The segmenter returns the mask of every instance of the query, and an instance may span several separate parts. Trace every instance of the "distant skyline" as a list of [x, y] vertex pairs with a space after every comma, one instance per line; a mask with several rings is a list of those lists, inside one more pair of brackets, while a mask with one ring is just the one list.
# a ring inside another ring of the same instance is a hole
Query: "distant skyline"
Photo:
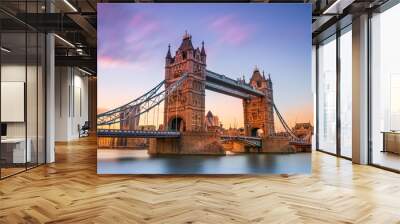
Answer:
[[[275, 103], [290, 126], [297, 122], [313, 122], [313, 101], [311, 87], [311, 4], [228, 4], [162, 4], [98, 3], [98, 112], [117, 107], [143, 94], [164, 79], [165, 58], [169, 43], [173, 54], [179, 46], [185, 31], [191, 34], [194, 47], [199, 47], [204, 40], [207, 57], [207, 69], [227, 76], [234, 79], [245, 77], [248, 82], [256, 66], [267, 75], [270, 74], [273, 84]], [[224, 127], [243, 127], [243, 115], [242, 100], [206, 90], [206, 111], [211, 110], [213, 114], [218, 116]], [[276, 129], [281, 130], [279, 120], [275, 119]]]

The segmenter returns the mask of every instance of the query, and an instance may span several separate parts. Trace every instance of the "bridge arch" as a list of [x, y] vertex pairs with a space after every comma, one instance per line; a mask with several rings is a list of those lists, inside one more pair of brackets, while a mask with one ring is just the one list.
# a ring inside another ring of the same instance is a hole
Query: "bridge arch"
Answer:
[[186, 124], [183, 118], [182, 118], [178, 116], [176, 117], [172, 117], [169, 122], [168, 125], [168, 129], [170, 130], [184, 132], [182, 131], [186, 131]]
[[254, 137], [259, 137], [263, 136], [264, 132], [262, 128], [254, 127], [251, 129], [251, 136]]

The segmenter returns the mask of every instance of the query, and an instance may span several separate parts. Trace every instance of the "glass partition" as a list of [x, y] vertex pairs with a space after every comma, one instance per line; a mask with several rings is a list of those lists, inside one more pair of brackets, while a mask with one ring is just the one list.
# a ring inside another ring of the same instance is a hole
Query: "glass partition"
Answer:
[[318, 83], [317, 104], [318, 110], [317, 114], [318, 126], [317, 132], [318, 140], [318, 150], [334, 154], [346, 158], [351, 159], [352, 155], [352, 26], [351, 24], [336, 32], [336, 34], [321, 42], [318, 46], [317, 67]]
[[371, 20], [372, 47], [371, 52], [372, 63], [371, 82], [371, 114], [370, 112], [372, 149], [371, 159], [373, 164], [397, 170], [400, 170], [400, 65], [399, 61], [400, 43], [400, 35], [398, 23], [400, 20], [400, 3], [387, 10], [379, 14], [374, 15]]
[[341, 32], [340, 41], [340, 94], [340, 154], [345, 157], [352, 158], [352, 38], [351, 25]]
[[45, 163], [46, 155], [45, 147], [46, 149], [45, 140], [45, 125], [46, 124], [45, 117], [45, 109], [46, 89], [45, 91], [46, 86], [45, 81], [46, 81], [45, 76], [46, 55], [45, 48], [46, 43], [45, 34], [41, 33], [38, 33], [38, 53], [37, 76], [37, 91], [38, 89], [37, 96], [37, 134], [37, 161], [39, 165]]
[[27, 151], [30, 151], [30, 159], [26, 166], [29, 168], [37, 165], [37, 131], [37, 117], [38, 116], [37, 109], [37, 97], [38, 90], [37, 86], [38, 70], [37, 63], [38, 61], [37, 50], [38, 35], [34, 32], [28, 32], [27, 35], [27, 85], [26, 89], [27, 93], [26, 103], [27, 119]]
[[[45, 163], [45, 60], [46, 56], [45, 51], [45, 35], [34, 28], [17, 20], [11, 16], [0, 12], [0, 45], [1, 49], [0, 66], [0, 81], [1, 103], [0, 107], [1, 133], [0, 156], [0, 178], [4, 178], [41, 164]], [[19, 13], [39, 13], [43, 11], [43, 1], [32, 1], [28, 2], [24, 1], [0, 2], [0, 7], [5, 7], [8, 9], [13, 9]]]
[[1, 172], [2, 178], [22, 171], [26, 169], [26, 162], [30, 162], [31, 154], [30, 150], [27, 151], [26, 136], [27, 131], [26, 120], [26, 78], [27, 72], [26, 61], [27, 57], [26, 46], [26, 32], [21, 32], [1, 33], [1, 45], [2, 49], [1, 64], [1, 114], [1, 162], [2, 160]]
[[331, 153], [336, 153], [336, 74], [336, 35], [331, 37], [319, 45], [318, 50], [318, 120], [318, 149], [324, 151]]

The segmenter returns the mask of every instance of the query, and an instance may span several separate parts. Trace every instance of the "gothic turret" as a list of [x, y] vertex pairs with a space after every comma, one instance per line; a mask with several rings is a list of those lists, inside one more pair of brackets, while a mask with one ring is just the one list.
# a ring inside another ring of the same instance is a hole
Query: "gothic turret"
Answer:
[[269, 87], [272, 88], [272, 82], [271, 77], [269, 72], [268, 77]]
[[166, 57], [166, 63], [167, 65], [171, 63], [172, 63], [173, 59], [172, 61], [172, 58], [170, 50], [170, 45], [168, 45], [168, 51]]
[[187, 51], [194, 50], [194, 48], [191, 40], [192, 36], [191, 35], [187, 33], [187, 32], [186, 30], [184, 37], [183, 35], [183, 40], [180, 47], [179, 46], [179, 50], [183, 51]]
[[266, 87], [265, 83], [266, 81], [264, 75], [262, 76], [258, 68], [256, 66], [253, 72], [252, 76], [250, 80], [250, 85], [256, 88], [264, 88]]
[[206, 54], [204, 46], [204, 41], [202, 41], [202, 43], [201, 54], [200, 52], [202, 62], [205, 63], [206, 58]]

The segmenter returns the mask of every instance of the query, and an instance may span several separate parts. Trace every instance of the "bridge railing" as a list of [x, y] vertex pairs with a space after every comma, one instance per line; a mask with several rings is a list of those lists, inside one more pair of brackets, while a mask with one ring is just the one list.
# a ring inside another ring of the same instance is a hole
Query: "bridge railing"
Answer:
[[128, 130], [108, 129], [98, 129], [96, 134], [100, 137], [113, 137], [138, 138], [142, 138], [163, 137], [178, 137], [182, 134], [180, 132], [172, 131], [163, 131], [143, 130]]
[[240, 139], [255, 140], [261, 140], [261, 138], [260, 137], [248, 136], [239, 136], [241, 135], [237, 136], [223, 135], [221, 135], [221, 138], [232, 139]]

